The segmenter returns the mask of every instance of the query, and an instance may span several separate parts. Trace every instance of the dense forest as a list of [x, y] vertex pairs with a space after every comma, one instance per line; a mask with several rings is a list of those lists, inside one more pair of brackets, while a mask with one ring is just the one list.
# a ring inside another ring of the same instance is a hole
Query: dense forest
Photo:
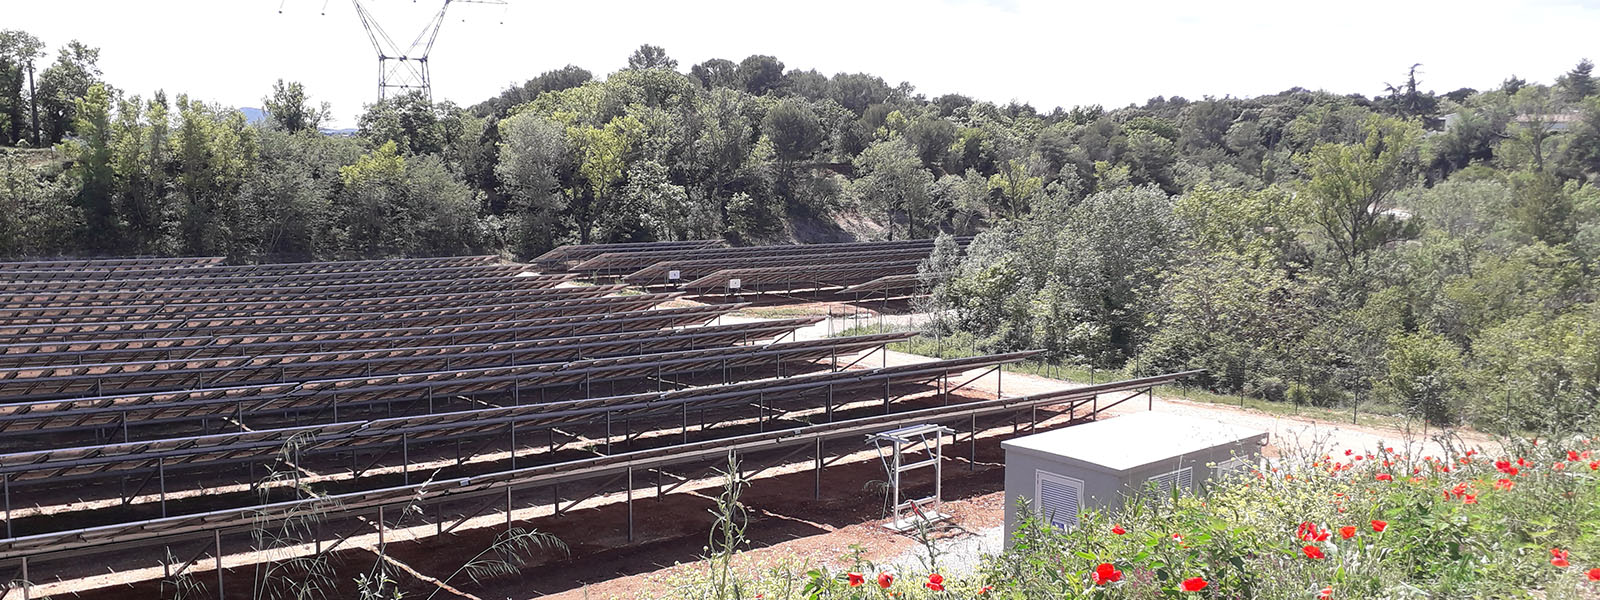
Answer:
[[555, 69], [470, 108], [407, 94], [365, 107], [354, 138], [320, 134], [327, 112], [300, 84], [277, 82], [264, 97], [266, 120], [252, 126], [239, 111], [185, 98], [127, 96], [102, 79], [96, 49], [70, 42], [29, 86], [43, 43], [22, 31], [0, 32], [0, 144], [34, 149], [0, 151], [0, 255], [226, 255], [242, 261], [500, 252], [524, 258], [560, 243], [713, 238], [745, 243], [980, 234], [964, 256], [945, 242], [928, 265], [939, 329], [987, 351], [1044, 347], [1053, 359], [1137, 373], [1207, 367], [1212, 388], [1310, 404], [1379, 400], [1438, 423], [1469, 421], [1540, 430], [1592, 417], [1600, 392], [1600, 94], [1587, 59], [1546, 85], [1512, 76], [1488, 90], [1426, 91], [1415, 65], [1375, 97], [1295, 89], [1257, 98], [1162, 98], [1113, 110], [1091, 105], [1043, 112], [1023, 103], [1000, 105], [953, 94], [930, 98], [871, 75], [791, 69], [772, 56], [711, 60], [683, 69], [660, 48], [644, 45], [603, 81], [577, 66]]

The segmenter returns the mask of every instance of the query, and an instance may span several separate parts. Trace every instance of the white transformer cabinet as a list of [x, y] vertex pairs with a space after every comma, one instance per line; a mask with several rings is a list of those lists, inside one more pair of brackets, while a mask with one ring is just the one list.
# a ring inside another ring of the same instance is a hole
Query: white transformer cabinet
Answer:
[[1050, 523], [1066, 529], [1077, 525], [1080, 512], [1091, 508], [1114, 513], [1130, 495], [1157, 491], [1168, 496], [1175, 485], [1182, 494], [1200, 490], [1204, 482], [1238, 469], [1256, 466], [1269, 435], [1265, 432], [1206, 419], [1155, 412], [1138, 413], [1003, 441], [1006, 465], [1006, 544], [1008, 548], [1019, 517], [1019, 501], [1024, 499]]

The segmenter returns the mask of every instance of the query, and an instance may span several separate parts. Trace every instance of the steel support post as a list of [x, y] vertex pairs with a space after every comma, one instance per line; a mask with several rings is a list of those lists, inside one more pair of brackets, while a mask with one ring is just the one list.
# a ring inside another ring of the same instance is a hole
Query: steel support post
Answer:
[[634, 511], [633, 504], [634, 470], [632, 466], [627, 467], [626, 488], [627, 524], [627, 540], [632, 542], [635, 536], [634, 527]]
[[815, 441], [814, 483], [814, 499], [820, 499], [821, 476], [823, 465], [822, 453], [823, 451], [823, 441], [821, 436], [818, 436]]
[[163, 519], [167, 516], [166, 493], [165, 485], [164, 462], [164, 456], [158, 459], [158, 478], [160, 498], [160, 504], [161, 512]]
[[[223, 561], [222, 558], [223, 554], [220, 534], [220, 530], [213, 530], [214, 538], [214, 547], [215, 567], [217, 578], [217, 585], [218, 589], [217, 596], [218, 600], [225, 600]], [[318, 537], [319, 544], [320, 546], [320, 537]]]

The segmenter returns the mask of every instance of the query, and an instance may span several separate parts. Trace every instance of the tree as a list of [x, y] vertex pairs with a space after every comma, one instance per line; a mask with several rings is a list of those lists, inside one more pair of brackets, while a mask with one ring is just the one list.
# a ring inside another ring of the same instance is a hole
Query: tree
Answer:
[[904, 132], [905, 139], [914, 146], [925, 167], [931, 169], [942, 169], [945, 157], [957, 139], [957, 131], [955, 125], [944, 119], [929, 116], [915, 120]]
[[0, 256], [18, 257], [59, 255], [77, 251], [83, 225], [82, 213], [74, 204], [73, 180], [69, 178], [48, 178], [26, 165], [18, 155], [0, 155]]
[[810, 159], [820, 146], [823, 139], [823, 132], [817, 116], [803, 100], [789, 98], [781, 101], [768, 111], [762, 121], [762, 132], [772, 141], [780, 161], [791, 163]]
[[902, 214], [907, 218], [908, 237], [915, 237], [918, 224], [930, 222], [929, 188], [933, 181], [932, 175], [924, 169], [913, 148], [902, 139], [875, 143], [855, 159], [858, 178], [850, 184], [850, 195], [866, 210], [884, 214], [884, 225], [893, 240], [895, 215]]
[[391, 140], [385, 142], [353, 163], [339, 169], [342, 190], [340, 218], [342, 233], [351, 249], [366, 257], [400, 255], [408, 244], [409, 233], [414, 227], [411, 214], [401, 209], [404, 205], [398, 201], [404, 193], [406, 159], [400, 153], [397, 143]]
[[403, 184], [407, 209], [415, 226], [401, 250], [404, 255], [445, 256], [477, 253], [481, 249], [478, 217], [480, 206], [480, 196], [466, 185], [435, 155], [426, 155], [408, 163]]
[[65, 154], [74, 157], [73, 174], [79, 185], [76, 205], [84, 213], [87, 245], [90, 250], [103, 253], [114, 253], [118, 227], [113, 202], [113, 194], [116, 181], [112, 162], [111, 99], [110, 92], [101, 84], [92, 84], [81, 98], [75, 99], [72, 111], [75, 121], [71, 129], [79, 133], [79, 139], [65, 144]]
[[693, 209], [690, 215], [690, 237], [718, 236], [723, 234], [730, 224], [729, 201], [738, 186], [740, 177], [749, 173], [743, 168], [754, 152], [756, 125], [749, 115], [758, 110], [750, 97], [741, 91], [721, 88], [711, 90], [687, 120], [685, 136], [689, 139], [680, 167], [686, 172], [687, 189]]
[[530, 112], [509, 117], [500, 124], [502, 141], [495, 171], [512, 212], [518, 217], [516, 247], [523, 256], [531, 256], [553, 245], [558, 233], [557, 217], [566, 207], [566, 198], [560, 191], [562, 176], [570, 170], [572, 162], [565, 127]]
[[631, 54], [627, 61], [628, 69], [638, 70], [660, 68], [670, 70], [676, 69], [679, 62], [667, 56], [665, 50], [661, 47], [649, 44], [643, 44]]
[[1289, 388], [1285, 382], [1306, 379], [1298, 366], [1314, 360], [1297, 351], [1304, 347], [1304, 336], [1317, 320], [1326, 316], [1316, 301], [1322, 291], [1317, 280], [1293, 279], [1272, 264], [1262, 264], [1257, 257], [1220, 248], [1214, 252], [1197, 255], [1185, 263], [1161, 274], [1161, 293], [1152, 317], [1157, 320], [1149, 342], [1141, 346], [1130, 370], [1142, 374], [1188, 369], [1206, 369], [1214, 387], [1234, 391], [1249, 389], [1275, 400], [1283, 400]]
[[338, 169], [343, 188], [341, 226], [351, 248], [364, 256], [447, 255], [473, 252], [478, 246], [477, 199], [474, 193], [443, 165], [437, 156], [406, 157], [400, 154], [396, 143], [389, 141], [361, 157], [355, 163]]
[[1450, 425], [1456, 421], [1467, 386], [1462, 368], [1463, 362], [1460, 347], [1439, 335], [1424, 331], [1415, 333], [1397, 335], [1390, 338], [1385, 356], [1386, 372], [1380, 375], [1375, 392], [1377, 398], [1397, 404], [1411, 414], [1425, 419], [1434, 425]]
[[1300, 185], [1301, 207], [1307, 220], [1329, 246], [1346, 271], [1352, 273], [1363, 266], [1371, 251], [1411, 233], [1407, 224], [1389, 211], [1397, 192], [1416, 183], [1417, 145], [1422, 131], [1415, 123], [1393, 118], [1372, 116], [1361, 124], [1364, 140], [1354, 144], [1320, 144], [1296, 160], [1309, 179]]
[[894, 90], [884, 82], [882, 78], [862, 73], [839, 73], [832, 78], [833, 97], [839, 104], [859, 115], [864, 114], [868, 107], [889, 102], [894, 94]]
[[1591, 60], [1584, 58], [1574, 68], [1558, 78], [1557, 85], [1561, 88], [1563, 100], [1570, 103], [1582, 102], [1587, 97], [1596, 94], [1600, 89], [1593, 74], [1594, 64]]
[[45, 141], [51, 144], [59, 142], [70, 133], [76, 133], [76, 100], [85, 96], [93, 85], [100, 82], [101, 73], [97, 64], [100, 49], [89, 47], [77, 41], [72, 41], [58, 52], [57, 60], [41, 73], [38, 90], [41, 125]]
[[573, 65], [568, 65], [562, 68], [545, 72], [519, 86], [511, 86], [497, 97], [473, 106], [470, 111], [480, 116], [494, 116], [504, 117], [512, 108], [532, 101], [545, 92], [566, 90], [580, 86], [593, 80], [592, 72]]
[[360, 141], [353, 138], [313, 135], [298, 135], [271, 128], [260, 133], [260, 154], [258, 165], [239, 192], [244, 205], [256, 207], [259, 222], [259, 247], [254, 252], [264, 260], [330, 260], [337, 257], [341, 250], [340, 217], [335, 202], [340, 199], [335, 190], [340, 186], [339, 167], [355, 162], [361, 154]]
[[165, 94], [159, 93], [147, 103], [142, 103], [137, 96], [121, 102], [113, 128], [112, 141], [113, 167], [116, 177], [113, 205], [121, 226], [119, 245], [142, 254], [167, 254], [176, 250], [171, 229], [176, 212], [171, 203], [169, 166], [171, 161], [169, 109]]
[[179, 95], [177, 102], [179, 125], [174, 133], [172, 155], [176, 165], [175, 189], [179, 204], [181, 252], [193, 255], [225, 254], [231, 256], [252, 256], [260, 246], [262, 223], [259, 206], [245, 204], [240, 193], [250, 171], [254, 169], [259, 150], [255, 136], [256, 130], [246, 124], [243, 115], [235, 110], [210, 105]]
[[[627, 166], [625, 158], [638, 139], [641, 126], [637, 119], [629, 116], [614, 119], [602, 127], [576, 126], [567, 128], [568, 141], [577, 159], [577, 173], [587, 184], [586, 188], [569, 190], [569, 196], [581, 243], [589, 243], [595, 238], [597, 222], [615, 215], [608, 214], [617, 198], [615, 192], [624, 175]], [[612, 231], [599, 231], [602, 239], [610, 240]]]
[[306, 131], [315, 132], [329, 113], [329, 106], [325, 101], [319, 106], [312, 106], [302, 84], [298, 82], [285, 82], [281, 78], [274, 84], [272, 95], [263, 99], [264, 107], [273, 126], [292, 134]]
[[738, 65], [726, 59], [717, 58], [706, 61], [691, 67], [691, 75], [706, 89], [737, 87], [741, 87], [739, 80]]
[[25, 135], [32, 131], [29, 119], [32, 98], [26, 92], [24, 73], [31, 79], [35, 60], [43, 55], [44, 44], [37, 38], [24, 31], [16, 30], [0, 30], [0, 146], [16, 145], [25, 139], [32, 139], [35, 145], [38, 141], [35, 135]]
[[358, 121], [359, 133], [376, 147], [390, 141], [395, 142], [399, 152], [406, 154], [437, 154], [443, 150], [447, 141], [440, 124], [440, 113], [420, 90], [412, 90], [368, 106]]
[[1574, 208], [1573, 195], [1579, 185], [1575, 182], [1562, 182], [1553, 174], [1534, 171], [1513, 173], [1509, 178], [1512, 189], [1507, 213], [1515, 231], [1529, 241], [1536, 240], [1552, 246], [1563, 244], [1571, 240], [1576, 231], [1576, 224], [1573, 219]]
[[1526, 165], [1534, 171], [1546, 171], [1562, 152], [1569, 138], [1558, 130], [1554, 120], [1559, 110], [1549, 88], [1544, 86], [1528, 86], [1512, 96], [1510, 104], [1514, 119], [1503, 136], [1506, 140], [1496, 150], [1497, 157], [1508, 166]]
[[1032, 198], [1043, 188], [1043, 178], [1031, 175], [1026, 160], [1014, 158], [1005, 162], [989, 180], [989, 188], [998, 192], [1001, 201], [997, 212], [1006, 216], [1017, 217], [1027, 212]]
[[1436, 113], [1438, 101], [1432, 92], [1424, 92], [1420, 90], [1420, 83], [1416, 77], [1421, 63], [1413, 65], [1409, 68], [1406, 81], [1401, 85], [1386, 84], [1386, 90], [1390, 95], [1384, 99], [1393, 113], [1401, 117], [1422, 118], [1425, 123]]
[[667, 167], [651, 159], [634, 164], [628, 172], [627, 183], [623, 191], [624, 204], [638, 212], [633, 217], [641, 221], [640, 225], [650, 227], [651, 238], [674, 239], [689, 239], [689, 228], [694, 217], [685, 188], [672, 182]]
[[747, 92], [754, 95], [763, 95], [777, 87], [782, 81], [784, 70], [784, 63], [771, 56], [763, 55], [753, 55], [740, 62], [737, 71], [737, 76]]
[[1485, 331], [1474, 346], [1478, 367], [1475, 377], [1485, 389], [1473, 407], [1474, 420], [1481, 425], [1499, 425], [1508, 431], [1525, 430], [1554, 433], [1571, 431], [1574, 425], [1592, 417], [1594, 407], [1600, 400], [1600, 363], [1594, 359], [1600, 355], [1600, 303], [1592, 302], [1573, 306], [1557, 316], [1529, 314]]

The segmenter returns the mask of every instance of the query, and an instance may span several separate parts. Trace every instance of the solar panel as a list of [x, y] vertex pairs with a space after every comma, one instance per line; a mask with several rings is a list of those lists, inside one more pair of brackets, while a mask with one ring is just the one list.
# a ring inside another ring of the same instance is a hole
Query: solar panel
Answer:
[[[725, 258], [659, 262], [624, 276], [622, 280], [628, 283], [639, 285], [674, 283], [696, 279], [724, 269], [747, 268], [767, 268], [793, 266], [805, 266], [821, 264], [835, 265], [854, 264], [926, 259], [930, 253], [930, 248], [917, 247], [906, 249], [882, 250], [828, 254], [820, 256], [807, 254], [796, 256]], [[675, 272], [678, 276], [675, 281], [669, 275]]]
[[0, 437], [26, 436], [37, 448], [62, 443], [57, 438], [45, 439], [36, 434], [46, 430], [78, 430], [127, 425], [145, 426], [183, 424], [198, 428], [206, 418], [231, 417], [240, 423], [262, 415], [314, 414], [330, 422], [339, 422], [339, 411], [406, 398], [497, 393], [521, 389], [649, 377], [664, 373], [689, 373], [764, 366], [780, 362], [806, 362], [860, 351], [911, 337], [910, 333], [881, 334], [726, 348], [671, 352], [616, 358], [599, 358], [553, 363], [400, 374], [313, 381], [30, 402], [0, 405]]
[[572, 266], [571, 271], [594, 274], [627, 274], [663, 261], [736, 258], [741, 257], [790, 257], [808, 255], [822, 256], [835, 253], [914, 248], [932, 248], [934, 241], [930, 239], [878, 242], [860, 242], [825, 244], [761, 246], [748, 247], [658, 251], [602, 254]]
[[564, 268], [579, 261], [594, 257], [600, 254], [711, 248], [724, 246], [722, 240], [691, 240], [689, 241], [642, 242], [609, 244], [585, 244], [560, 246], [530, 260], [530, 264], [547, 268]]
[[58, 325], [44, 324], [0, 325], [0, 338], [18, 341], [58, 341], [147, 336], [168, 337], [177, 334], [202, 333], [209, 335], [223, 335], [249, 333], [275, 333], [405, 326], [445, 325], [527, 318], [544, 315], [599, 313], [647, 308], [675, 298], [677, 293], [548, 300], [533, 304], [481, 305], [455, 308], [381, 313], [333, 313], [298, 316], [235, 317], [67, 323]]
[[0, 367], [188, 358], [398, 347], [413, 345], [449, 345], [654, 329], [699, 325], [724, 314], [743, 308], [748, 304], [652, 309], [448, 325], [286, 333], [234, 334], [230, 335], [105, 339], [59, 342], [35, 342], [0, 345]]
[[0, 368], [0, 402], [206, 387], [222, 387], [261, 383], [278, 383], [370, 375], [486, 367], [722, 346], [768, 339], [820, 321], [821, 317], [770, 321], [759, 321], [698, 328], [693, 330], [614, 333], [459, 345], [426, 346], [286, 354], [238, 355], [131, 362]]
[[736, 289], [743, 291], [759, 291], [765, 288], [806, 289], [843, 287], [894, 274], [915, 274], [921, 261], [905, 261], [841, 265], [834, 265], [823, 263], [799, 266], [741, 269], [725, 269], [683, 284], [680, 289], [695, 291], [715, 291], [735, 288], [731, 284], [735, 279], [741, 282]]

